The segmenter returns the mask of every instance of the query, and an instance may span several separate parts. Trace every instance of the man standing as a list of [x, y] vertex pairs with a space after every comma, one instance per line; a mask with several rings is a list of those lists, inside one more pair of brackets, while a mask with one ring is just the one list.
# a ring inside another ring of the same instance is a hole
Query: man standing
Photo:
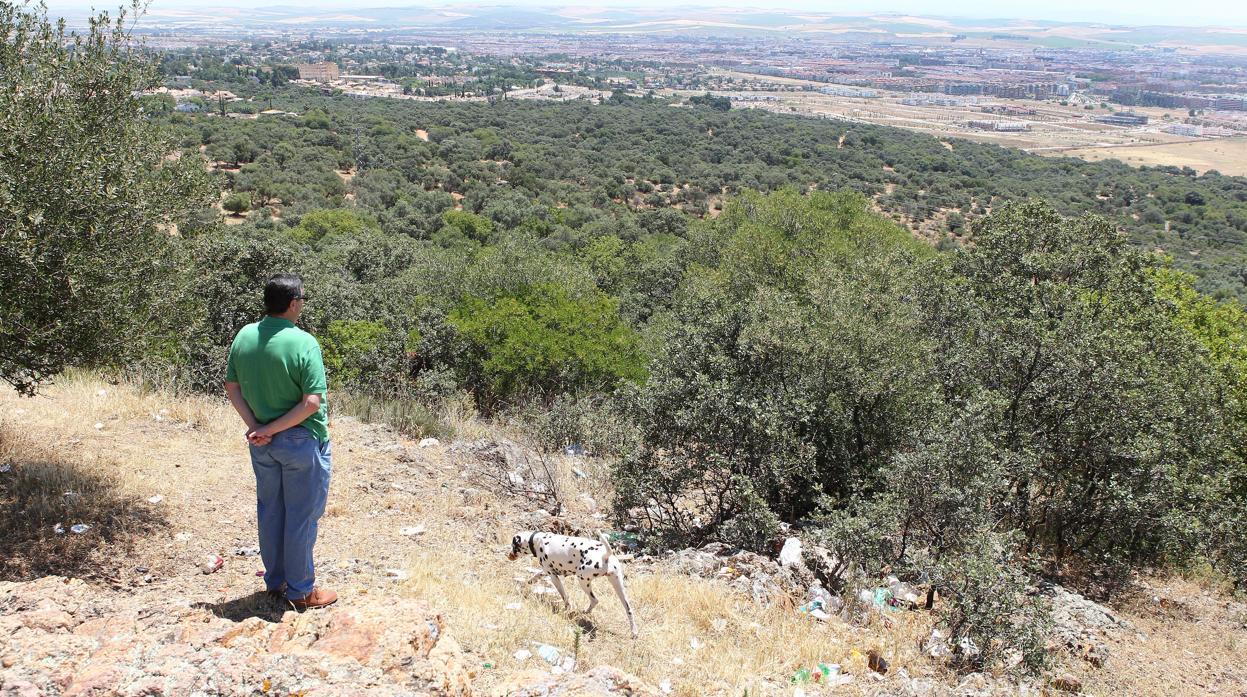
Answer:
[[256, 479], [259, 540], [266, 588], [273, 596], [282, 593], [298, 609], [324, 607], [336, 601], [337, 593], [316, 587], [313, 554], [319, 519], [325, 509], [331, 473], [330, 450], [325, 399], [326, 381], [320, 346], [314, 337], [295, 326], [307, 299], [300, 276], [280, 273], [269, 280], [264, 290], [265, 318], [240, 330], [234, 340], [229, 355], [225, 387], [229, 399], [246, 424], [250, 453]]

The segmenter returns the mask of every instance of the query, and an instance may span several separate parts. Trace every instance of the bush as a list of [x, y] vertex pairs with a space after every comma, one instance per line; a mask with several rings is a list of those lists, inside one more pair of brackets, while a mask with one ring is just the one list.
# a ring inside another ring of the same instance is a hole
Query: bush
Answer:
[[488, 300], [474, 296], [464, 300], [449, 314], [449, 321], [464, 343], [465, 353], [457, 363], [463, 381], [483, 408], [490, 410], [502, 404], [533, 398], [548, 402], [557, 395], [609, 391], [621, 382], [641, 380], [646, 373], [636, 334], [619, 320], [617, 304], [598, 290], [576, 298], [564, 288], [553, 284], [538, 284]]
[[648, 381], [628, 397], [628, 412], [642, 431], [643, 445], [617, 465], [620, 514], [636, 508], [659, 536], [674, 544], [698, 544], [711, 539], [766, 545], [761, 533], [779, 521], [798, 522], [815, 511], [822, 496], [844, 497], [873, 488], [894, 449], [903, 446], [925, 416], [933, 396], [917, 309], [908, 299], [917, 258], [924, 253], [903, 230], [867, 211], [865, 199], [855, 194], [816, 193], [807, 197], [787, 190], [770, 196], [747, 195], [692, 236], [690, 265], [670, 312], [652, 323], [649, 338], [655, 352]]
[[252, 204], [250, 193], [235, 193], [226, 198], [222, 204], [223, 209], [237, 215], [241, 215], [250, 209]]

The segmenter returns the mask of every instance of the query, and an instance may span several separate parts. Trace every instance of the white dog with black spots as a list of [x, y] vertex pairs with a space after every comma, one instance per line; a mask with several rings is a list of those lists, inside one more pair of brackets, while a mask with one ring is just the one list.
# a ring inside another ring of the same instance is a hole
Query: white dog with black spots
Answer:
[[536, 558], [542, 570], [530, 579], [529, 584], [547, 573], [567, 607], [572, 608], [561, 580], [562, 576], [574, 574], [591, 601], [584, 613], [589, 614], [598, 603], [591, 586], [592, 579], [602, 576], [607, 576], [625, 610], [633, 638], [637, 636], [636, 624], [625, 586], [622, 561], [613, 554], [605, 536], [596, 541], [585, 538], [566, 536], [542, 532], [524, 531], [516, 534], [513, 538], [508, 559], [514, 560], [526, 551]]

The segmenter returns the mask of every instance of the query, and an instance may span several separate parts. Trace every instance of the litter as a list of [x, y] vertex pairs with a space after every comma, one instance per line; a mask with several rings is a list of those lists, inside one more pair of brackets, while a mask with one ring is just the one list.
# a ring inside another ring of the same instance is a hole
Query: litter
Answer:
[[548, 586], [539, 586], [533, 586], [529, 589], [533, 594], [540, 595], [554, 594], [556, 590]]
[[690, 650], [697, 651], [705, 645], [696, 637], [692, 637], [689, 642]]
[[537, 644], [537, 655], [551, 665], [558, 665], [561, 655], [560, 650], [552, 646], [545, 644]]
[[101, 422], [96, 422], [93, 427], [97, 430], [101, 430], [104, 428], [104, 424]]
[[255, 576], [259, 577], [263, 577], [264, 576], [266, 572], [266, 571], [262, 569], [255, 572]]
[[189, 541], [193, 537], [192, 533], [186, 532], [180, 532], [175, 535], [175, 539], [182, 542]]
[[571, 444], [564, 449], [564, 453], [569, 456], [585, 456], [585, 448], [580, 444]]
[[105, 389], [101, 389], [97, 391], [97, 396], [102, 397], [106, 396], [107, 394], [107, 390]]
[[406, 571], [399, 569], [385, 569], [384, 573], [386, 577], [398, 580], [404, 580], [408, 578], [408, 575]]
[[778, 558], [781, 567], [794, 567], [803, 565], [803, 550], [801, 540], [795, 537], [789, 537], [785, 541]]
[[430, 438], [425, 438], [419, 441], [417, 445], [418, 448], [423, 448], [434, 447], [440, 445], [440, 441], [436, 438], [428, 437]]
[[161, 503], [165, 498], [161, 495], [155, 495], [148, 498], [147, 501], [152, 504], [157, 504]]
[[816, 609], [809, 612], [810, 616], [822, 622], [829, 622], [832, 616], [825, 612], [820, 609]]
[[82, 534], [89, 530], [91, 526], [86, 524], [80, 524], [82, 523], [71, 526], [70, 531], [76, 534]]
[[673, 688], [672, 684], [670, 680], [662, 680], [659, 685], [660, 690], [665, 694], [670, 694], [673, 692]]
[[820, 598], [816, 598], [798, 608], [798, 611], [803, 614], [810, 613], [816, 610], [823, 611], [825, 607], [825, 602]]
[[815, 668], [800, 668], [789, 681], [794, 684], [799, 683], [807, 683], [811, 682], [821, 684], [828, 684], [831, 679], [840, 675], [841, 667], [839, 664], [829, 664], [819, 663]]
[[504, 606], [504, 609], [512, 611], [519, 611], [522, 607], [522, 603], [509, 603]]
[[12, 469], [11, 465], [7, 463], [3, 463], [5, 464], [0, 464], [0, 473], [9, 473]]
[[872, 649], [867, 652], [868, 666], [871, 670], [882, 675], [887, 673], [889, 668], [889, 662], [877, 651]]
[[425, 525], [418, 525], [416, 526], [400, 528], [399, 534], [403, 536], [417, 536], [423, 534], [426, 530]]
[[207, 554], [200, 563], [200, 569], [203, 574], [210, 574], [222, 568], [225, 561], [221, 556], [214, 554]]
[[64, 527], [60, 523], [56, 523], [53, 529], [55, 534], [61, 535], [65, 533]]
[[235, 548], [234, 553], [235, 556], [255, 556], [260, 554], [260, 550], [258, 546], [253, 546], [251, 547], [241, 547]]
[[534, 654], [526, 649], [521, 649], [516, 651], [513, 655], [514, 659], [521, 662], [526, 660], [530, 658]]
[[572, 470], [573, 474], [579, 478], [585, 478], [588, 476], [583, 470], [574, 467]]
[[963, 654], [969, 656], [975, 656], [980, 653], [980, 649], [971, 638], [967, 635], [958, 642], [958, 646]]

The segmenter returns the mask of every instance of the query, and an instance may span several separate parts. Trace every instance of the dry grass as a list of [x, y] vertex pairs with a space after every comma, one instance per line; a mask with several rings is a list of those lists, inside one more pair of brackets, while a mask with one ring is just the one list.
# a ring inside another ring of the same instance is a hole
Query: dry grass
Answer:
[[1046, 152], [1041, 154], [1057, 156], [1071, 156], [1092, 161], [1115, 159], [1134, 166], [1157, 166], [1161, 165], [1188, 166], [1201, 173], [1214, 169], [1226, 175], [1247, 175], [1247, 138], [1235, 137], [1162, 144], [1097, 148], [1096, 147]]
[[[385, 603], [395, 595], [421, 598], [446, 615], [449, 628], [477, 668], [476, 685], [483, 693], [517, 668], [546, 668], [538, 656], [519, 662], [512, 654], [543, 642], [571, 652], [579, 632], [579, 667], [610, 664], [657, 684], [668, 679], [677, 695], [792, 695], [789, 678], [798, 668], [837, 662], [856, 679], [834, 694], [894, 693], [900, 685], [871, 679], [863, 654], [875, 648], [889, 660], [895, 673], [933, 677], [949, 693], [958, 680], [917, 651], [934, 618], [923, 612], [889, 614], [890, 625], [817, 624], [782, 602], [765, 608], [716, 581], [631, 565], [628, 582], [641, 636], [633, 641], [622, 609], [605, 579], [593, 584], [601, 602], [590, 617], [564, 610], [556, 595], [537, 595], [524, 586], [531, 560], [507, 561], [510, 537], [536, 506], [477, 481], [447, 444], [423, 449], [392, 431], [337, 417], [332, 425], [334, 478], [317, 548], [319, 582], [340, 592], [343, 605]], [[0, 475], [3, 532], [29, 528], [46, 531], [52, 516], [81, 516], [94, 527], [82, 536], [40, 537], [17, 556], [14, 536], [5, 533], [0, 542], [8, 577], [50, 572], [87, 576], [102, 563], [112, 565], [136, 605], [174, 595], [222, 617], [275, 616], [278, 611], [257, 594], [259, 559], [233, 552], [255, 544], [254, 489], [240, 423], [224, 399], [175, 398], [131, 386], [105, 384], [89, 376], [71, 375], [34, 400], [0, 390], [0, 462], [21, 466]], [[1148, 637], [1125, 635], [1112, 644], [1114, 657], [1103, 670], [1071, 664], [1095, 695], [1238, 694], [1230, 689], [1247, 683], [1241, 664], [1247, 618], [1225, 610], [1226, 597], [1179, 579], [1165, 582], [1175, 598], [1197, 597], [1189, 612], [1156, 612], [1151, 604], [1131, 602], [1122, 610]], [[557, 456], [550, 459], [572, 522], [589, 528], [604, 524], [591, 514], [607, 506], [610, 491], [604, 466], [587, 459]], [[481, 421], [465, 403], [438, 415], [443, 427], [464, 440], [519, 436]], [[225, 555], [226, 567], [209, 576], [197, 571], [203, 553]], [[54, 544], [72, 544], [74, 564], [49, 565]], [[72, 487], [84, 494], [80, 510], [55, 496]], [[576, 584], [568, 584], [569, 598], [581, 610], [588, 601]], [[426, 526], [424, 535], [404, 536], [398, 531], [414, 524]], [[403, 582], [387, 577], [386, 569], [401, 569], [409, 575]], [[144, 500], [156, 493], [166, 498], [154, 508]], [[9, 559], [26, 558], [20, 570]]]

